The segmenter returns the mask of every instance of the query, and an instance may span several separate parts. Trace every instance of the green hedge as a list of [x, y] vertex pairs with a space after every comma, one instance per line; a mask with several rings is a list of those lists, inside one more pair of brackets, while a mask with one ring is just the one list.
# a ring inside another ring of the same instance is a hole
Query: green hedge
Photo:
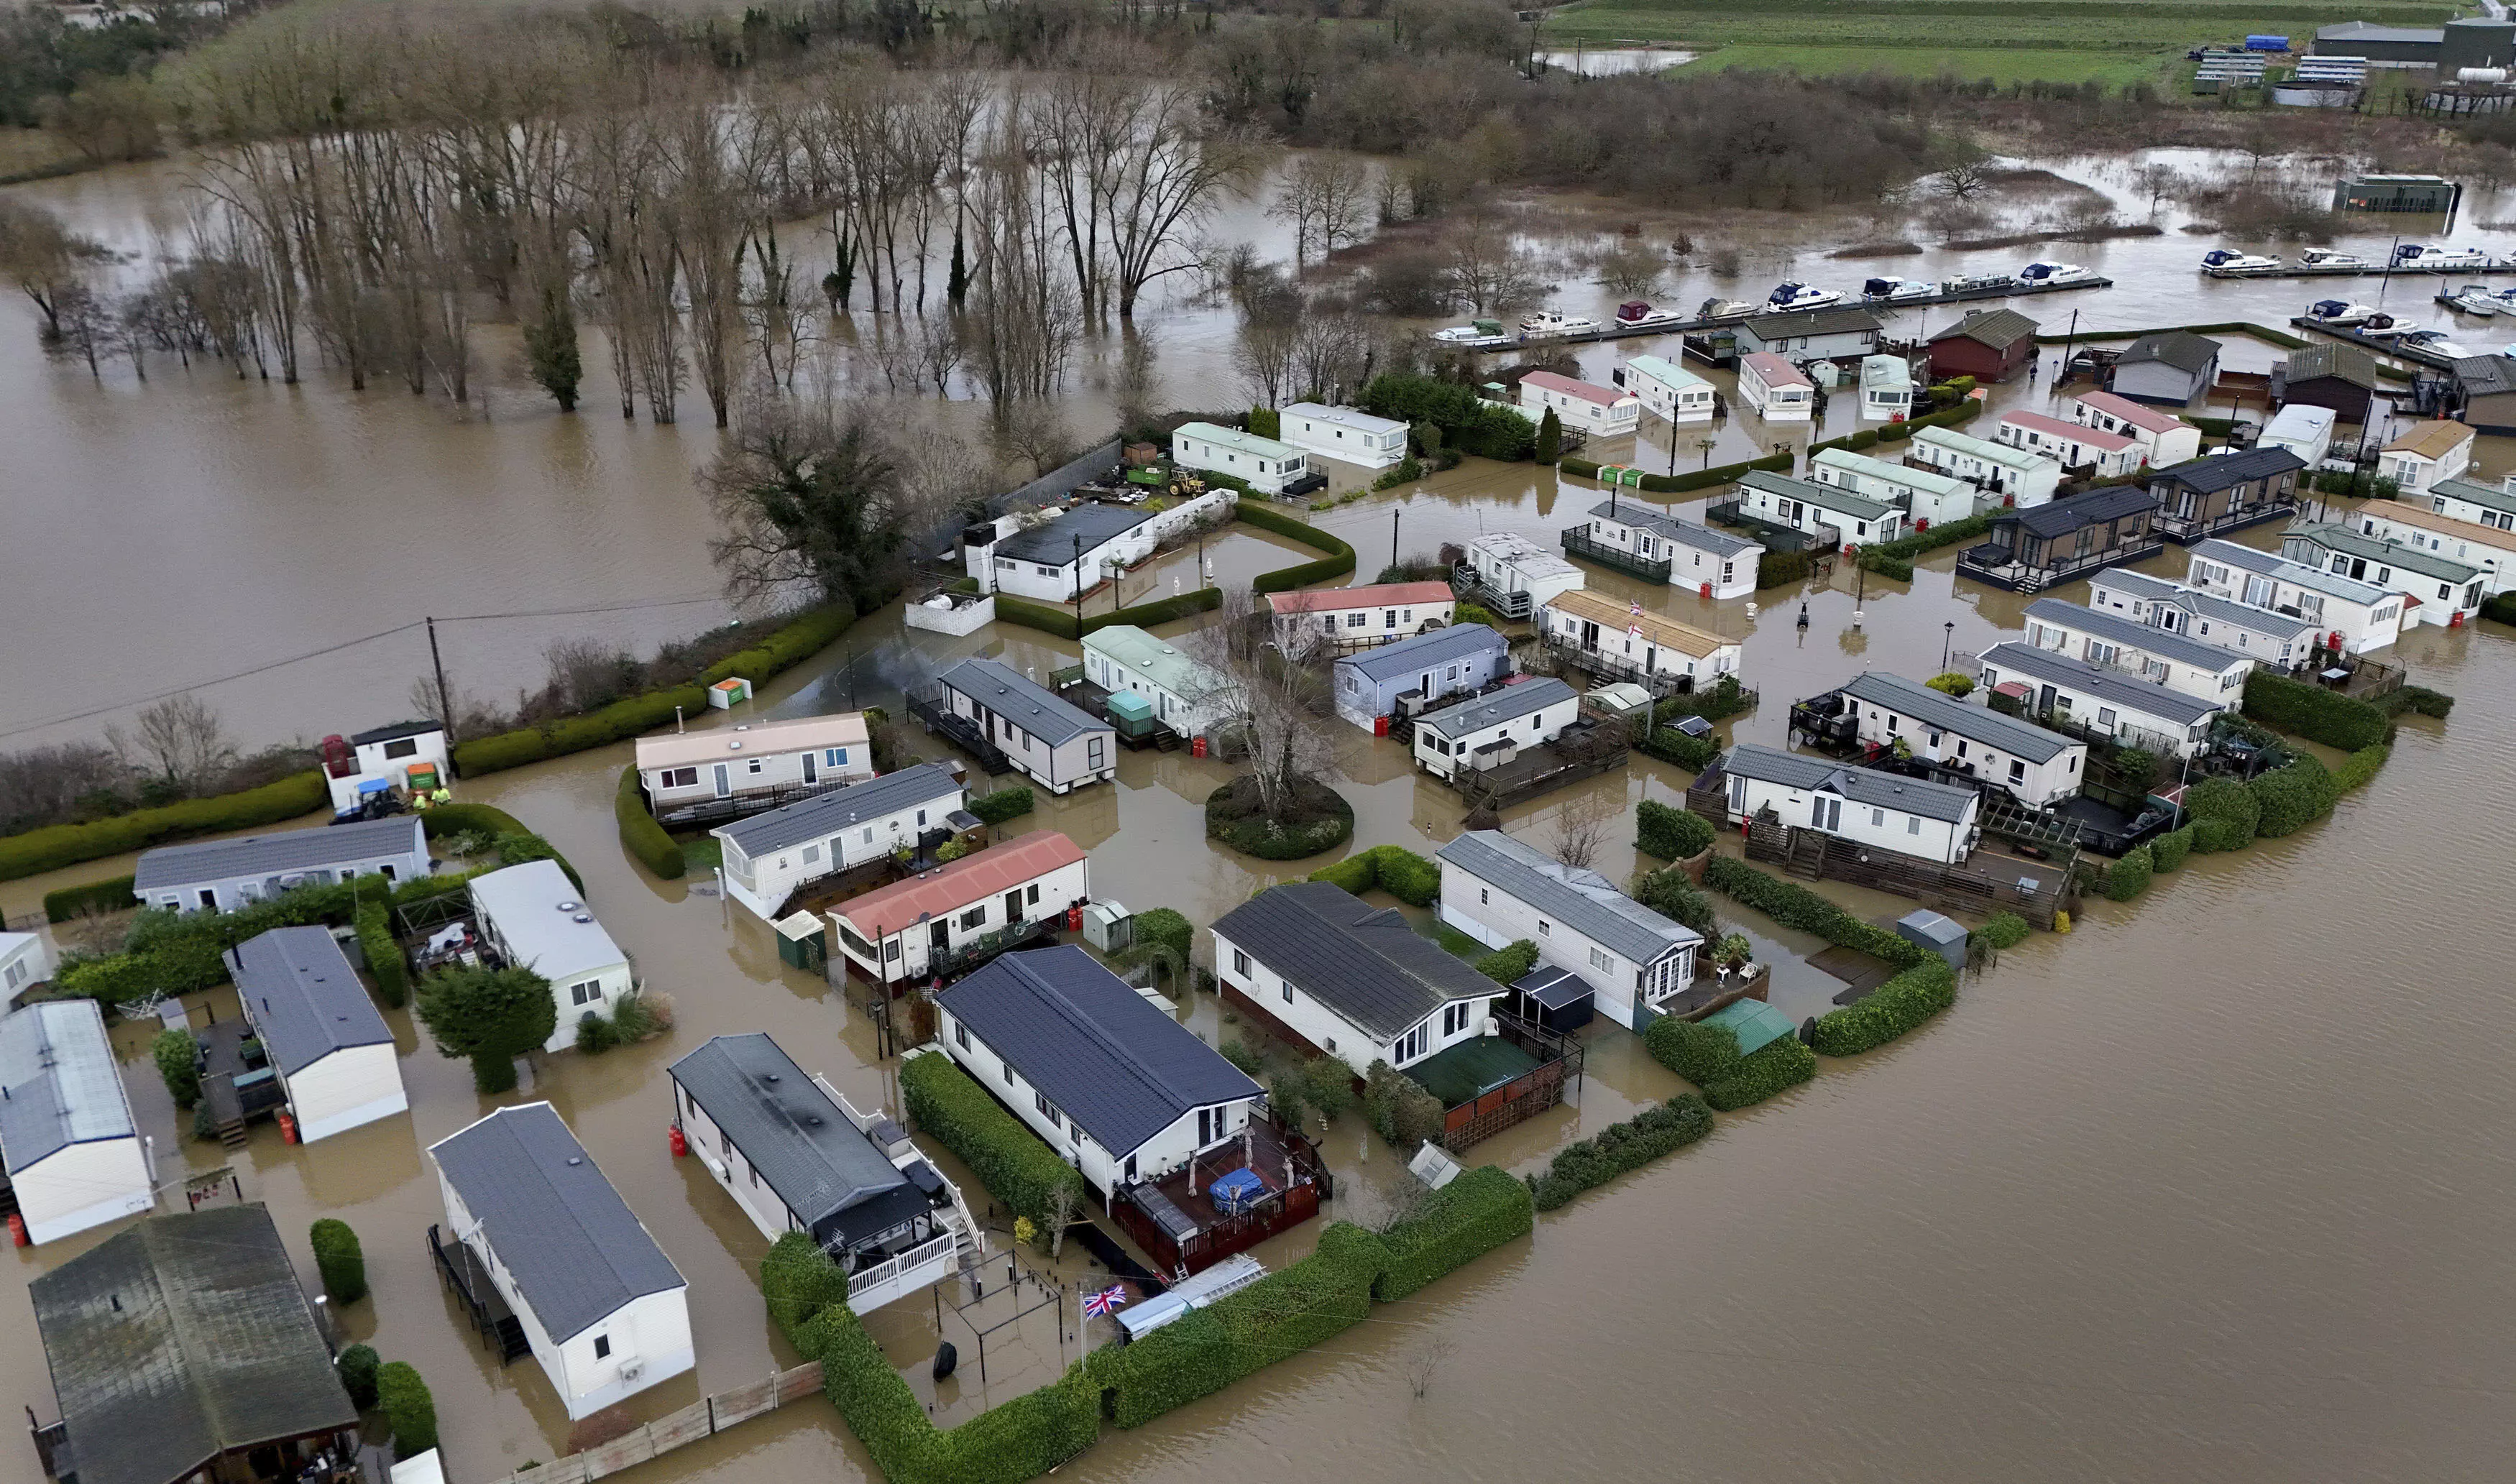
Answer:
[[2193, 822], [2193, 851], [2203, 853], [2241, 849], [2255, 838], [2261, 812], [2260, 803], [2245, 785], [2230, 778], [2213, 776], [2190, 787], [2183, 804]]
[[[1749, 471], [1786, 473], [1794, 466], [1794, 455], [1786, 454], [1765, 456], [1753, 460], [1703, 469], [1675, 475], [1642, 474], [1638, 485], [1629, 485], [1648, 493], [1682, 493], [1736, 481]], [[1596, 481], [1599, 465], [1594, 462], [1577, 459], [1564, 459], [1557, 465], [1560, 472], [1572, 474]]]
[[804, 1328], [800, 1347], [822, 1364], [824, 1392], [865, 1447], [890, 1484], [1016, 1484], [1042, 1474], [1089, 1448], [1099, 1435], [1102, 1389], [1083, 1363], [1070, 1368], [1058, 1381], [991, 1408], [949, 1431], [937, 1429], [918, 1399], [855, 1315], [836, 1302], [819, 1311]]
[[2256, 776], [2245, 785], [2260, 805], [2255, 834], [2260, 838], [2277, 838], [2288, 835], [2327, 813], [2341, 792], [2329, 770], [2315, 757], [2301, 754], [2288, 763]]
[[1818, 1018], [1814, 1034], [1814, 1050], [1826, 1055], [1845, 1056], [1863, 1052], [1908, 1033], [1953, 1004], [1956, 976], [1946, 961], [1934, 955], [1894, 976], [1858, 1001]]
[[2390, 747], [2380, 745], [2363, 749], [2350, 755], [2333, 773], [2333, 785], [2336, 796], [2354, 791], [2372, 779], [2390, 758]]
[[1080, 1174], [995, 1100], [990, 1092], [941, 1052], [907, 1058], [899, 1073], [903, 1101], [920, 1132], [930, 1134], [966, 1164], [990, 1193], [1015, 1215], [1046, 1221], [1051, 1192], [1062, 1185], [1085, 1197]]
[[1914, 432], [1927, 428], [1955, 426], [1971, 421], [1982, 413], [1986, 403], [1969, 398], [1953, 407], [1876, 430], [1866, 430], [1840, 437], [1811, 444], [1809, 450], [1810, 455], [1831, 448], [1857, 452], [1870, 448], [1882, 441], [1897, 441], [1909, 438]]
[[688, 869], [683, 846], [666, 832], [650, 807], [642, 788], [638, 769], [634, 763], [623, 766], [615, 793], [615, 824], [624, 850], [661, 880], [680, 879]]
[[377, 1400], [390, 1425], [395, 1460], [405, 1460], [438, 1447], [438, 1420], [431, 1392], [415, 1368], [404, 1362], [390, 1362], [379, 1368], [376, 1379]]
[[1693, 736], [1672, 727], [1658, 727], [1649, 732], [1639, 744], [1639, 751], [1693, 772], [1700, 773], [1711, 765], [1723, 751], [1723, 744], [1715, 734]]
[[1261, 815], [1225, 812], [1233, 804], [1235, 784], [1226, 783], [1209, 794], [1205, 804], [1206, 838], [1222, 841], [1236, 850], [1264, 860], [1295, 860], [1314, 856], [1347, 843], [1353, 836], [1354, 816], [1351, 803], [1340, 794], [1328, 791], [1336, 806], [1335, 814], [1290, 828], [1277, 825]]
[[2148, 845], [2154, 869], [2158, 873], [2171, 873], [2181, 868], [2192, 848], [2195, 826], [2188, 824], [2180, 828], [2154, 838]]
[[341, 1350], [336, 1360], [336, 1371], [355, 1407], [362, 1413], [373, 1409], [377, 1402], [377, 1381], [381, 1358], [371, 1346], [360, 1343], [350, 1345]]
[[1834, 944], [1871, 955], [1901, 969], [1911, 967], [1925, 957], [1925, 951], [1892, 931], [1864, 923], [1819, 893], [1772, 876], [1728, 856], [1715, 855], [1707, 864], [1704, 884], [1785, 926], [1815, 932]]
[[1259, 595], [1289, 591], [1354, 572], [1357, 555], [1348, 543], [1319, 528], [1253, 500], [1241, 500], [1234, 505], [1236, 518], [1328, 554], [1320, 559], [1284, 567], [1261, 575], [1251, 583], [1252, 593]]
[[1637, 882], [1634, 896], [1645, 907], [1692, 929], [1709, 941], [1720, 935], [1710, 900], [1694, 886], [1682, 869], [1671, 867], [1643, 874]]
[[2258, 669], [2245, 679], [2242, 715], [2268, 726], [2347, 752], [2389, 743], [2393, 722], [2375, 706], [2322, 687]]
[[1358, 895], [1376, 886], [1411, 906], [1431, 907], [1439, 896], [1441, 870], [1439, 862], [1396, 845], [1384, 845], [1360, 851], [1306, 878], [1313, 882], [1328, 882]]
[[0, 840], [0, 881], [15, 880], [93, 860], [199, 837], [253, 828], [293, 819], [328, 805], [328, 792], [320, 770], [311, 769], [255, 789], [187, 801], [84, 823], [50, 826]]
[[[1637, 850], [1659, 859], [1673, 861], [1691, 858], [1713, 845], [1714, 830], [1706, 820], [1689, 810], [1644, 799], [1637, 807]], [[1668, 728], [1673, 734], [1689, 741], [1695, 740]]]
[[995, 599], [995, 613], [997, 621], [1037, 630], [1066, 639], [1079, 639], [1081, 631], [1073, 611], [1069, 607], [1056, 606], [1008, 594], [998, 593]]
[[59, 888], [46, 894], [43, 900], [48, 923], [59, 924], [71, 921], [90, 908], [105, 912], [131, 909], [136, 903], [135, 877], [128, 875], [81, 886]]
[[1911, 558], [1950, 546], [1978, 540], [1990, 533], [1995, 516], [1993, 513], [1987, 512], [1933, 527], [1929, 530], [1863, 548], [1859, 560], [1860, 565], [1874, 572], [1883, 570], [1881, 563], [1902, 563], [1903, 570], [1888, 574], [1909, 579]]
[[1498, 1167], [1484, 1166], [1463, 1173], [1430, 1196], [1408, 1216], [1380, 1235], [1386, 1252], [1385, 1264], [1371, 1287], [1372, 1298], [1383, 1303], [1403, 1298], [1489, 1251], [1532, 1232], [1534, 1209], [1530, 1188]]
[[1029, 787], [1017, 785], [973, 798], [969, 804], [969, 810], [984, 822], [992, 826], [1030, 812], [1035, 808], [1035, 795]]
[[2137, 897], [2148, 888], [2154, 875], [2154, 861], [2148, 845], [2131, 847], [2104, 871], [2100, 886], [2101, 891], [2109, 900], [2126, 902]]
[[1111, 625], [1154, 626], [1219, 607], [1222, 597], [1221, 589], [1209, 586], [1142, 604], [1087, 614], [1078, 622], [1072, 609], [1000, 593], [996, 595], [995, 616], [1001, 621], [1034, 629], [1070, 640]]
[[1706, 1101], [1716, 1110], [1727, 1112], [1751, 1106], [1813, 1078], [1817, 1069], [1816, 1053], [1794, 1037], [1782, 1037], [1741, 1059], [1736, 1072], [1701, 1088]]
[[1175, 909], [1165, 907], [1152, 909], [1133, 915], [1134, 937], [1137, 943], [1155, 945], [1175, 956], [1179, 965], [1185, 966], [1191, 962], [1194, 942], [1194, 928], [1189, 919]]
[[1667, 725], [1673, 719], [1692, 716], [1715, 722], [1751, 710], [1757, 702], [1757, 694], [1741, 684], [1735, 674], [1724, 674], [1708, 688], [1666, 697], [1654, 704], [1652, 714], [1653, 725]]
[[1759, 556], [1756, 584], [1759, 591], [1787, 585], [1805, 580], [1813, 570], [1813, 554], [1807, 550], [1779, 551], [1767, 550]]
[[2449, 717], [2454, 704], [2454, 697], [2424, 686], [2406, 684], [2384, 697], [2386, 711], [2397, 715], [2404, 711], [2442, 720]]
[[198, 1041], [189, 1030], [170, 1028], [160, 1032], [151, 1043], [152, 1059], [173, 1101], [179, 1109], [190, 1109], [199, 1099]]
[[770, 1319], [790, 1343], [805, 1351], [805, 1326], [827, 1307], [844, 1306], [848, 1294], [848, 1278], [806, 1232], [792, 1231], [782, 1234], [761, 1260], [759, 1277]]
[[710, 666], [698, 681], [622, 699], [598, 710], [456, 744], [451, 757], [458, 776], [469, 778], [603, 746], [654, 729], [673, 720], [677, 706], [690, 715], [706, 709], [707, 684], [737, 676], [760, 685], [776, 675], [812, 656], [846, 633], [858, 616], [851, 605], [811, 608], [770, 632], [759, 642]]
[[355, 1301], [368, 1294], [362, 1247], [353, 1228], [345, 1221], [332, 1217], [315, 1219], [310, 1230], [311, 1247], [324, 1290], [335, 1306]]
[[1736, 1036], [1728, 1027], [1690, 1021], [1671, 1015], [1653, 1020], [1643, 1036], [1647, 1052], [1681, 1078], [1699, 1087], [1735, 1076], [1741, 1060]]
[[1506, 985], [1514, 984], [1533, 970], [1537, 962], [1537, 950], [1532, 940], [1521, 939], [1486, 955], [1474, 965], [1478, 971], [1495, 982]]
[[382, 902], [364, 902], [356, 909], [353, 920], [360, 948], [379, 996], [388, 1008], [400, 1009], [409, 1002], [408, 967], [391, 929], [389, 908]]
[[2015, 913], [2001, 912], [1991, 916], [1983, 926], [1970, 934], [1970, 938], [1981, 942], [1993, 951], [2004, 950], [2024, 941], [2030, 934], [2031, 928], [2024, 918]]
[[2485, 601], [2480, 616], [2491, 621], [2516, 626], [2516, 589], [2493, 596]]
[[1529, 1194], [1537, 1210], [1559, 1209], [1577, 1195], [1703, 1138], [1711, 1130], [1715, 1119], [1703, 1097], [1689, 1092], [1644, 1110], [1633, 1119], [1614, 1124], [1557, 1153], [1545, 1175], [1529, 1177]]

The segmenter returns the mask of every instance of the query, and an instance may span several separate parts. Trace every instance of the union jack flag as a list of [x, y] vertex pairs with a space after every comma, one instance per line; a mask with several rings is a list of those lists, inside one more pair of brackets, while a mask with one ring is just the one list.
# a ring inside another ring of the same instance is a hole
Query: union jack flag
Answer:
[[1101, 1317], [1110, 1315], [1115, 1307], [1122, 1305], [1129, 1299], [1124, 1285], [1114, 1285], [1109, 1288], [1086, 1296], [1083, 1301], [1083, 1312], [1086, 1317]]

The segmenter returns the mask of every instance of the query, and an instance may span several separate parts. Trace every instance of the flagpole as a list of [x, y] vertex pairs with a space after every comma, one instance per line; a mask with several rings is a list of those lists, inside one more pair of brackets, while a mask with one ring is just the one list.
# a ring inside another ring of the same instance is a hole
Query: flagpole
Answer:
[[1084, 1312], [1086, 1301], [1084, 1291], [1085, 1285], [1078, 1281], [1077, 1286], [1078, 1317], [1078, 1363], [1089, 1356], [1088, 1317]]

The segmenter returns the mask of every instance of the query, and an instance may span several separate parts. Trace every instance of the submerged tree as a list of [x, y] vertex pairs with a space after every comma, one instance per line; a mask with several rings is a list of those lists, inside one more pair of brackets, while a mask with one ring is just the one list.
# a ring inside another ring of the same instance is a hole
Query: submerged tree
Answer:
[[761, 401], [747, 408], [731, 447], [698, 474], [698, 482], [726, 533], [710, 541], [710, 555], [723, 574], [727, 595], [739, 604], [776, 598], [799, 587], [811, 587], [822, 601], [851, 601], [876, 588], [903, 546], [907, 494], [901, 465], [886, 440], [861, 420], [834, 421], [828, 415], [785, 401]]
[[563, 412], [574, 412], [582, 369], [575, 322], [566, 290], [554, 287], [544, 290], [540, 313], [524, 326], [524, 341], [531, 378], [554, 396]]
[[546, 1044], [557, 1025], [557, 1005], [547, 980], [525, 969], [493, 969], [471, 968], [446, 969], [433, 974], [420, 985], [414, 1008], [443, 1054], [468, 1058], [472, 1063], [477, 1092], [492, 1093], [510, 1091], [516, 1086], [515, 1058]]

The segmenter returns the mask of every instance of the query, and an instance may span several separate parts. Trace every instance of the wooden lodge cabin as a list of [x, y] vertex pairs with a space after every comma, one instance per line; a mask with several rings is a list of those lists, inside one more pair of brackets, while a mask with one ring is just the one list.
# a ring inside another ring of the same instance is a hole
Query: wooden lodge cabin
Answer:
[[2203, 457], [2153, 472], [2145, 481], [2157, 507], [2156, 524], [2160, 535], [2184, 545], [2284, 516], [2297, 510], [2299, 480], [2307, 462], [2286, 446], [2267, 445], [2240, 452]]
[[2012, 591], [2038, 592], [2111, 566], [2142, 560], [2162, 551], [2163, 545], [2154, 529], [2157, 498], [2135, 486], [2115, 486], [2027, 509], [2006, 511], [1994, 518], [1989, 541], [1963, 552], [1956, 566], [1960, 575]]

